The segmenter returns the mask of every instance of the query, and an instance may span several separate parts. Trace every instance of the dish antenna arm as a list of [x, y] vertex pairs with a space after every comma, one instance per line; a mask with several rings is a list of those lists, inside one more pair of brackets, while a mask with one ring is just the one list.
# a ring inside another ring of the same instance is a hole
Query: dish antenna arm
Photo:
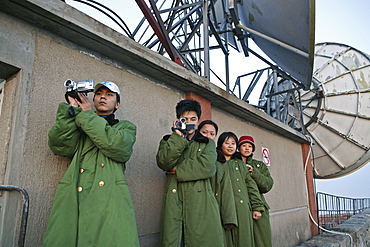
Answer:
[[163, 20], [161, 19], [160, 14], [153, 0], [149, 0], [150, 3], [154, 13], [154, 16], [153, 14], [149, 8], [144, 0], [135, 0], [144, 15], [153, 29], [156, 35], [157, 35], [163, 46], [173, 61], [182, 66], [184, 66], [184, 65], [179, 57], [175, 48], [171, 42], [167, 32], [164, 26]]

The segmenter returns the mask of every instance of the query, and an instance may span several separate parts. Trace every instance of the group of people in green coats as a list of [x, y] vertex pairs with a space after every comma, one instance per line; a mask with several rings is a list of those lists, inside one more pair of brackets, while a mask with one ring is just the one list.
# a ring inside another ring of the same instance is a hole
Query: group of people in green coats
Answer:
[[272, 189], [273, 181], [267, 166], [263, 162], [253, 159], [255, 148], [254, 138], [250, 136], [242, 136], [238, 139], [234, 132], [225, 132], [220, 135], [216, 145], [215, 140], [218, 133], [218, 125], [209, 119], [197, 124], [201, 116], [201, 105], [195, 100], [186, 99], [179, 102], [176, 107], [176, 119], [186, 119], [186, 123], [194, 125], [193, 129], [179, 129], [177, 124], [178, 120], [173, 121], [172, 134], [164, 136], [160, 143], [156, 158], [158, 166], [167, 173], [167, 184], [163, 208], [163, 217], [160, 246], [169, 246], [250, 247], [265, 247], [272, 246], [271, 231], [269, 216], [269, 207], [263, 195]]
[[[218, 128], [217, 124], [209, 119], [198, 124], [201, 114], [201, 107], [198, 101], [187, 99], [179, 102], [176, 106], [176, 119], [173, 123], [171, 134], [163, 137], [160, 141], [156, 159], [158, 167], [166, 173], [167, 181], [162, 213], [163, 215], [159, 247], [213, 247], [224, 246], [253, 247], [272, 246], [269, 216], [269, 207], [263, 195], [272, 189], [273, 181], [267, 167], [263, 162], [252, 159], [255, 148], [254, 139], [250, 136], [243, 136], [239, 138], [232, 132], [223, 132], [215, 144]], [[92, 105], [85, 94], [79, 93], [76, 98], [68, 96], [68, 103], [60, 103], [58, 109], [55, 123], [48, 133], [48, 144], [54, 154], [70, 158], [71, 162], [66, 172], [58, 184], [44, 239], [44, 246], [90, 246], [119, 246], [134, 247], [139, 245], [135, 216], [129, 189], [125, 177], [125, 164], [130, 158], [136, 138], [136, 126], [129, 121], [116, 119], [114, 113], [119, 108], [121, 93], [116, 83], [106, 81], [95, 85]]]

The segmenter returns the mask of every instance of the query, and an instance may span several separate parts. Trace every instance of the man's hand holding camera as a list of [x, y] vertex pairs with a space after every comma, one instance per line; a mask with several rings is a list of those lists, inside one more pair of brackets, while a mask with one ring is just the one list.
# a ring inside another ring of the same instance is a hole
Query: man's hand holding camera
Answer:
[[69, 100], [71, 106], [78, 107], [79, 107], [83, 110], [82, 111], [88, 110], [92, 110], [92, 108], [91, 104], [88, 99], [86, 94], [84, 93], [77, 93], [79, 97], [80, 101], [77, 99], [70, 96], [68, 96], [68, 100]]
[[179, 127], [178, 123], [179, 121], [178, 119], [173, 122], [172, 130], [179, 135], [183, 137], [185, 137], [184, 132], [182, 131], [177, 127]]
[[181, 117], [183, 118], [178, 119], [173, 122], [172, 130], [178, 134], [183, 137], [185, 137], [189, 134], [188, 131], [190, 130], [194, 130], [195, 128], [195, 124], [193, 123], [188, 123], [188, 121], [186, 117]]

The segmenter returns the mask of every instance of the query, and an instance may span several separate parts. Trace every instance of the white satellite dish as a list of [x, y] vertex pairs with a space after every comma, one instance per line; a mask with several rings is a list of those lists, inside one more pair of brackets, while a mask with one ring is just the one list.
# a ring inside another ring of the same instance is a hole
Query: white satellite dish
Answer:
[[346, 45], [335, 43], [320, 43], [315, 46], [315, 54], [313, 80], [310, 91], [301, 92], [301, 100], [303, 108], [303, 119], [306, 124], [306, 128], [309, 134], [313, 139], [314, 143], [313, 147], [315, 176], [318, 178], [330, 178], [339, 177], [352, 172], [366, 164], [370, 159], [370, 72], [370, 56], [351, 47]]

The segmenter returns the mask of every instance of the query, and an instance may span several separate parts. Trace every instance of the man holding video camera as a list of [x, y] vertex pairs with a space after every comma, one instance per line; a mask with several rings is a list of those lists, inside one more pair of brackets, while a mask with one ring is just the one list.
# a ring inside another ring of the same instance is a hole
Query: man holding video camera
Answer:
[[211, 188], [210, 179], [216, 173], [216, 161], [217, 155], [214, 141], [204, 136], [197, 131], [198, 122], [201, 115], [201, 105], [195, 100], [186, 99], [179, 102], [176, 107], [176, 114], [177, 120], [174, 121], [171, 135], [164, 136], [160, 143], [156, 158], [158, 167], [165, 171], [167, 175], [167, 189], [164, 200], [163, 211], [163, 218], [160, 243], [161, 247], [195, 246], [210, 247], [215, 247], [224, 246], [223, 234], [218, 205]]
[[72, 159], [71, 163], [58, 185], [44, 240], [44, 246], [125, 246], [130, 247], [139, 245], [134, 211], [129, 190], [124, 174], [125, 164], [130, 158], [136, 138], [136, 126], [128, 121], [120, 121], [115, 119], [114, 112], [120, 107], [120, 91], [117, 85], [111, 82], [103, 82], [95, 84], [93, 102], [96, 112], [94, 112], [86, 94], [78, 92], [72, 98], [68, 93], [67, 97], [69, 104], [60, 102], [57, 113], [56, 122], [48, 133], [48, 144], [54, 154]]

